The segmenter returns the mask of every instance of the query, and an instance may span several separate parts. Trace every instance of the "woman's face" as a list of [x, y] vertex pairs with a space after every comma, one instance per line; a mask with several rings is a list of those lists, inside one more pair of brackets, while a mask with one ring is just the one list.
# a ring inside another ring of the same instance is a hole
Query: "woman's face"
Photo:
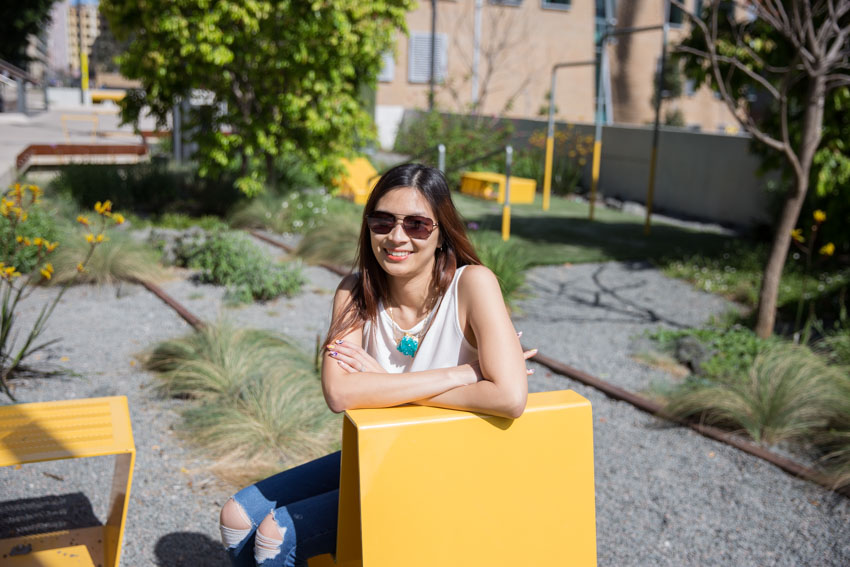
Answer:
[[403, 228], [401, 220], [407, 216], [426, 217], [437, 223], [436, 216], [428, 201], [418, 190], [408, 187], [392, 189], [380, 199], [375, 208], [375, 213], [390, 213], [396, 217], [396, 224], [388, 234], [377, 234], [370, 230], [371, 246], [378, 262], [388, 275], [399, 277], [409, 277], [424, 273], [431, 274], [436, 251], [441, 241], [439, 227], [435, 228], [426, 239], [411, 238]]

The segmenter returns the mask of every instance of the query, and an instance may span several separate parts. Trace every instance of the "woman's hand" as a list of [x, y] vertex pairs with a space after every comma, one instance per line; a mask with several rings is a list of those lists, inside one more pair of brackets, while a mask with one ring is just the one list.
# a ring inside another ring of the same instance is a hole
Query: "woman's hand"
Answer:
[[[462, 366], [468, 367], [469, 372], [466, 373], [467, 380], [463, 385], [469, 385], [486, 378], [482, 375], [479, 361], [477, 360]], [[523, 358], [527, 360], [537, 354], [538, 350], [537, 348], [529, 350], [523, 352]], [[527, 375], [531, 375], [534, 373], [534, 369], [526, 369]], [[471, 380], [474, 374], [475, 379]]]
[[363, 372], [386, 373], [386, 370], [370, 355], [361, 347], [350, 342], [342, 340], [338, 340], [326, 347], [329, 356], [337, 361], [338, 365], [348, 373]]

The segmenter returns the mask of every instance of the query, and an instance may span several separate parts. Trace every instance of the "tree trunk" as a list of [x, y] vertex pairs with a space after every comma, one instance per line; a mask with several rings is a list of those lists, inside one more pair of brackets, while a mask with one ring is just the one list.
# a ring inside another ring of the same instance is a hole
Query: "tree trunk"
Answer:
[[805, 100], [806, 108], [802, 126], [800, 148], [797, 156], [799, 167], [795, 169], [796, 183], [786, 199], [774, 238], [768, 260], [764, 270], [759, 297], [757, 320], [755, 331], [760, 338], [769, 338], [774, 330], [780, 280], [791, 243], [791, 232], [795, 227], [808, 190], [810, 170], [813, 158], [821, 139], [826, 88], [825, 79], [821, 76], [811, 77]]

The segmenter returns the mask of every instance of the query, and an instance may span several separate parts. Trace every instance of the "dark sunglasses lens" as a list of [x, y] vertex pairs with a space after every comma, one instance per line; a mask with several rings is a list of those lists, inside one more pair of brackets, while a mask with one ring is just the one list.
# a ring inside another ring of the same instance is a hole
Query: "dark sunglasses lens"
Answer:
[[366, 221], [371, 231], [377, 234], [387, 234], [392, 231], [395, 225], [395, 217], [391, 215], [378, 213], [367, 216]]
[[427, 239], [430, 235], [433, 225], [433, 221], [425, 217], [414, 216], [404, 217], [403, 223], [403, 227], [406, 233], [411, 237], [417, 239]]

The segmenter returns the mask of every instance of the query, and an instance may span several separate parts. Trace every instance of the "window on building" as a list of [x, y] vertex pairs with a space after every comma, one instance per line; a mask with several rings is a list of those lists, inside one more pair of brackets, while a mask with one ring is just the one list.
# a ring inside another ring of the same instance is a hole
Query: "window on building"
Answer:
[[394, 55], [392, 51], [389, 51], [382, 54], [382, 68], [376, 79], [380, 82], [392, 82], [394, 79], [394, 68], [395, 64], [394, 59]]
[[514, 6], [519, 6], [522, 4], [522, 0], [490, 0], [491, 4], [499, 5]]
[[[412, 83], [429, 83], [431, 68], [431, 34], [427, 32], [411, 32], [408, 47], [408, 81]], [[441, 82], [447, 77], [447, 53], [448, 39], [446, 34], [438, 32], [435, 36], [435, 82]]]
[[545, 9], [557, 9], [566, 10], [570, 8], [573, 0], [541, 0], [541, 7]]
[[670, 3], [669, 8], [668, 18], [667, 23], [674, 26], [681, 26], [684, 20], [684, 13], [682, 9]]
[[695, 86], [695, 79], [686, 79], [684, 85], [684, 92], [686, 96], [690, 97], [694, 96], [696, 91]]

